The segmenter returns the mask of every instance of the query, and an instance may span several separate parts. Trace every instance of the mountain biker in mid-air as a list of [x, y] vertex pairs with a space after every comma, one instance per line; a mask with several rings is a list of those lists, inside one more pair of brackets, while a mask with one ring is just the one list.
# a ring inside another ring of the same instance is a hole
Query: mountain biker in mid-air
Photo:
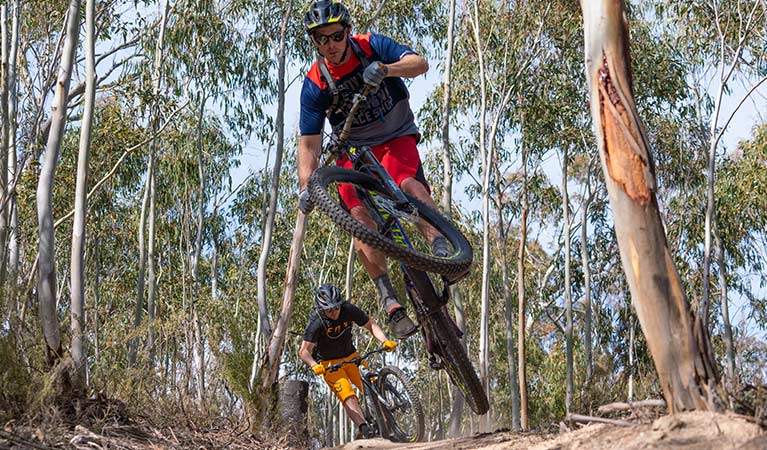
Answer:
[[[367, 145], [403, 191], [415, 197], [433, 209], [437, 209], [424, 175], [416, 145], [420, 138], [409, 103], [409, 93], [401, 77], [414, 78], [428, 71], [428, 62], [410, 48], [387, 37], [373, 33], [351, 36], [351, 19], [348, 11], [340, 2], [321, 0], [312, 3], [304, 18], [304, 26], [319, 54], [318, 59], [306, 75], [301, 92], [300, 137], [298, 148], [299, 208], [307, 215], [313, 208], [307, 188], [308, 179], [318, 166], [324, 122], [327, 117], [337, 137], [350, 110], [354, 95], [366, 85], [375, 88], [354, 118], [348, 143], [357, 147]], [[417, 329], [398, 300], [390, 279], [385, 254], [355, 238], [355, 248], [361, 262], [377, 288], [392, 331], [400, 340], [412, 335]], [[355, 219], [371, 228], [376, 226], [368, 211], [363, 207], [351, 185], [343, 184], [338, 188], [342, 203]], [[450, 255], [450, 244], [441, 234], [429, 225], [424, 225], [421, 229], [436, 256]], [[337, 160], [337, 166], [352, 168], [352, 162], [344, 155]]]
[[389, 352], [396, 348], [396, 342], [389, 340], [377, 323], [358, 307], [344, 300], [340, 291], [335, 285], [323, 284], [316, 291], [314, 302], [314, 310], [309, 318], [298, 354], [304, 363], [310, 366], [316, 375], [323, 376], [325, 381], [344, 406], [349, 417], [358, 426], [358, 438], [371, 438], [374, 432], [367, 422], [360, 406], [358, 397], [351, 385], [355, 385], [358, 391], [362, 390], [360, 373], [357, 364], [346, 364], [336, 371], [326, 373], [325, 368], [341, 361], [345, 361], [360, 356], [353, 345], [352, 330], [354, 323], [368, 330], [382, 345]]

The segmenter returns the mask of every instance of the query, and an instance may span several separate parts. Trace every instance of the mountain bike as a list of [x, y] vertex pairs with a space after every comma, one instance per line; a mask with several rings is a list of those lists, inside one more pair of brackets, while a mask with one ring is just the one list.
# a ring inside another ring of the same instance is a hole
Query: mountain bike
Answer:
[[[462, 332], [446, 309], [449, 298], [449, 286], [468, 274], [473, 258], [473, 251], [466, 237], [446, 218], [414, 197], [402, 192], [368, 146], [355, 147], [347, 143], [353, 119], [361, 103], [365, 101], [370, 90], [367, 86], [361, 93], [355, 94], [350, 112], [337, 139], [324, 149], [329, 154], [326, 163], [345, 152], [353, 163], [353, 170], [339, 167], [319, 167], [310, 178], [308, 187], [312, 202], [321, 211], [348, 233], [399, 261], [408, 295], [412, 303], [432, 368], [437, 370], [444, 368], [453, 382], [462, 392], [471, 409], [478, 414], [486, 414], [489, 404], [476, 372], [461, 343]], [[406, 231], [425, 223], [431, 225], [445, 237], [454, 249], [453, 254], [443, 257], [433, 255], [424, 242], [414, 241]], [[358, 197], [377, 225], [376, 229], [369, 228], [354, 218], [337, 199], [337, 185], [346, 183], [353, 185]], [[437, 289], [430, 273], [441, 278], [441, 289]]]
[[331, 372], [339, 369], [346, 364], [354, 364], [360, 367], [361, 380], [364, 394], [364, 401], [362, 407], [364, 415], [374, 434], [395, 442], [417, 442], [423, 439], [424, 431], [424, 413], [415, 388], [405, 374], [397, 366], [386, 366], [377, 371], [370, 371], [364, 362], [369, 356], [386, 351], [385, 347], [370, 351], [357, 357], [328, 366], [325, 372]]

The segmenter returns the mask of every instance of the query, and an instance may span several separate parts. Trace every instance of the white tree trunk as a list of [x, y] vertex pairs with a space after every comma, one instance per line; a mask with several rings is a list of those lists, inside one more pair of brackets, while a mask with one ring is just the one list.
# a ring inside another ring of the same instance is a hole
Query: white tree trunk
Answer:
[[286, 74], [286, 44], [285, 40], [288, 24], [292, 10], [293, 0], [288, 2], [286, 11], [283, 17], [280, 35], [278, 59], [278, 106], [275, 119], [277, 136], [275, 159], [272, 174], [268, 214], [264, 229], [257, 271], [257, 297], [260, 319], [262, 323], [265, 338], [271, 335], [271, 329], [268, 312], [268, 305], [266, 295], [266, 266], [271, 247], [274, 223], [276, 214], [279, 195], [281, 168], [284, 149], [285, 80]]
[[87, 185], [89, 152], [91, 142], [96, 83], [95, 62], [95, 0], [86, 0], [86, 38], [85, 47], [86, 81], [85, 101], [80, 135], [75, 196], [75, 212], [72, 235], [70, 274], [71, 296], [71, 330], [72, 334], [71, 353], [75, 367], [75, 386], [82, 389], [84, 385], [86, 369], [86, 351], [83, 340], [86, 297], [85, 296], [85, 259], [86, 237], [87, 207]]
[[304, 240], [306, 221], [306, 217], [300, 210], [297, 214], [296, 223], [293, 235], [284, 285], [284, 290], [280, 314], [268, 345], [266, 353], [260, 368], [260, 389], [264, 392], [268, 392], [272, 385], [276, 381], [283, 351], [294, 306], [295, 292], [302, 248]]
[[727, 359], [726, 372], [730, 390], [733, 391], [738, 384], [735, 367], [735, 349], [731, 323], [730, 320], [727, 281], [727, 269], [725, 257], [725, 252], [719, 234], [715, 228], [714, 236], [716, 245], [718, 251], [719, 281], [721, 296], [721, 308], [722, 314], [726, 348]]
[[593, 195], [590, 182], [591, 178], [591, 164], [589, 164], [587, 170], [587, 177], [586, 198], [583, 205], [581, 225], [581, 252], [582, 266], [584, 277], [584, 341], [585, 371], [585, 386], [589, 386], [593, 374], [592, 313], [591, 286], [588, 247], [588, 217], [589, 205], [593, 199]]
[[567, 182], [568, 184], [568, 171], [569, 159], [567, 146], [565, 146], [562, 163], [562, 197], [563, 219], [563, 227], [566, 231], [563, 233], [564, 243], [564, 285], [566, 322], [565, 331], [566, 365], [566, 381], [565, 404], [567, 414], [572, 413], [572, 406], [574, 390], [573, 361], [573, 310], [571, 289], [570, 266], [571, 260], [570, 256], [571, 238], [570, 232], [569, 201]]
[[[154, 254], [155, 205], [156, 201], [154, 178], [155, 178], [155, 155], [157, 146], [156, 133], [159, 124], [158, 101], [161, 85], [161, 67], [163, 59], [164, 45], [164, 36], [170, 8], [167, 0], [163, 8], [158, 39], [156, 43], [152, 76], [154, 102], [152, 106], [150, 121], [152, 130], [152, 138], [149, 144], [149, 153], [147, 165], [147, 175], [139, 229], [140, 248], [139, 267], [137, 286], [137, 301], [134, 325], [136, 329], [141, 323], [143, 311], [143, 302], [145, 282], [145, 268], [148, 263], [148, 281], [147, 310], [150, 322], [154, 319], [154, 295], [155, 291]], [[134, 337], [129, 352], [129, 363], [132, 367], [135, 363], [138, 343]], [[153, 347], [153, 333], [150, 326], [148, 346], [151, 354]], [[148, 243], [144, 238], [144, 230], [148, 220]], [[145, 250], [146, 256], [142, 255]]]
[[[151, 178], [150, 174], [154, 171], [154, 159], [150, 156], [147, 169], [147, 177], [144, 184], [144, 192], [138, 228], [139, 252], [139, 264], [137, 276], [137, 291], [136, 302], [133, 325], [134, 329], [138, 329], [143, 319], [146, 264], [146, 241], [145, 237], [146, 217], [148, 209], [151, 186], [150, 182]], [[136, 362], [139, 341], [139, 337], [134, 337], [129, 344], [128, 359], [129, 367], [134, 367]]]
[[512, 303], [511, 282], [508, 266], [508, 260], [506, 252], [508, 230], [504, 226], [501, 213], [499, 213], [499, 237], [498, 235], [499, 250], [501, 257], [501, 265], [503, 286], [504, 304], [505, 308], [504, 315], [506, 322], [506, 332], [507, 364], [509, 372], [509, 384], [511, 392], [511, 406], [512, 428], [517, 431], [521, 428], [520, 421], [520, 406], [519, 389], [516, 364], [515, 349], [515, 342], [513, 330], [514, 312]]
[[[443, 85], [443, 94], [441, 112], [442, 122], [441, 137], [442, 141], [443, 185], [442, 206], [443, 212], [448, 219], [452, 219], [452, 192], [453, 176], [452, 159], [449, 136], [451, 111], [450, 105], [451, 97], [451, 81], [454, 38], [456, 0], [449, 0], [449, 9], [447, 39]], [[460, 424], [465, 401], [461, 391], [455, 388], [452, 400], [452, 406], [449, 420], [448, 431], [451, 436], [460, 436]], [[461, 293], [457, 285], [451, 285], [450, 290], [450, 295], [454, 303], [454, 312], [457, 324], [461, 330], [465, 330], [465, 323]], [[466, 352], [466, 343], [465, 338], [461, 340]]]
[[80, 0], [70, 0], [67, 14], [68, 18], [66, 36], [59, 73], [57, 79], [55, 96], [51, 106], [51, 125], [36, 194], [39, 235], [38, 295], [43, 332], [46, 345], [46, 353], [49, 364], [54, 365], [61, 357], [61, 347], [60, 326], [56, 310], [56, 292], [55, 249], [52, 204], [52, 191], [56, 167], [66, 124], [66, 111], [71, 74], [79, 35], [79, 18]]
[[[19, 0], [13, 0], [13, 19], [11, 39], [11, 49], [9, 55], [9, 107], [7, 119], [9, 126], [8, 175], [8, 180], [16, 184], [17, 172], [17, 160], [16, 139], [17, 121], [16, 117], [17, 101], [16, 87], [17, 83], [17, 57], [19, 42], [19, 25], [20, 7]], [[11, 330], [15, 330], [17, 312], [19, 255], [18, 240], [18, 216], [15, 190], [9, 190], [7, 207], [10, 220], [8, 239], [8, 266], [7, 297], [9, 301], [9, 322]], [[2, 283], [0, 283], [0, 296], [2, 293]]]
[[[488, 330], [489, 301], [490, 233], [489, 227], [490, 217], [490, 196], [489, 189], [492, 167], [492, 152], [486, 141], [486, 116], [487, 100], [483, 45], [479, 25], [479, 7], [478, 0], [474, 0], [473, 5], [474, 10], [471, 19], [479, 66], [480, 93], [479, 128], [479, 144], [481, 151], [483, 176], [482, 181], [482, 210], [483, 232], [482, 267], [481, 299], [479, 341], [479, 363], [480, 379], [487, 397], [489, 399], [489, 345]], [[490, 414], [486, 414], [481, 421], [481, 431], [487, 431], [486, 427]]]
[[8, 92], [9, 76], [9, 52], [8, 43], [9, 39], [8, 20], [8, 5], [4, 2], [0, 7], [0, 53], [0, 118], [2, 116], [0, 134], [0, 293], [5, 291], [7, 254], [6, 254], [9, 223], [10, 217], [8, 213], [7, 203], [9, 190], [8, 170], [9, 130], [9, 97]]
[[203, 94], [198, 111], [197, 132], [197, 150], [199, 183], [198, 188], [196, 227], [195, 241], [190, 266], [190, 270], [192, 283], [190, 299], [193, 315], [195, 341], [194, 346], [195, 369], [197, 401], [200, 406], [204, 408], [204, 400], [206, 395], [205, 356], [205, 336], [203, 330], [203, 323], [199, 318], [199, 312], [197, 306], [197, 298], [200, 292], [200, 285], [198, 277], [204, 231], [205, 193], [205, 168], [203, 154], [203, 119], [207, 97]]

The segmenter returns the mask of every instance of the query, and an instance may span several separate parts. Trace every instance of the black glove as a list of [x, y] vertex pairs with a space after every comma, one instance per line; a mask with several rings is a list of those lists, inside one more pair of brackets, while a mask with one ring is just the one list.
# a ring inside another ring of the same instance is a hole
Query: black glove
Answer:
[[366, 67], [363, 74], [363, 79], [366, 84], [375, 88], [379, 86], [388, 73], [387, 67], [382, 63], [376, 60]]
[[310, 195], [306, 187], [299, 192], [298, 197], [298, 208], [305, 214], [309, 214], [313, 210], [314, 206], [313, 201], [312, 203]]

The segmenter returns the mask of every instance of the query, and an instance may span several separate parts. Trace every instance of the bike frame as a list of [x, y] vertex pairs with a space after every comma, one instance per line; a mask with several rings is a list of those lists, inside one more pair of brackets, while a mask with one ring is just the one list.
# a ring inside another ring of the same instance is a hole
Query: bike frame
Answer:
[[[347, 145], [345, 152], [351, 161], [355, 170], [372, 175], [379, 179], [394, 201], [395, 208], [404, 214], [411, 215], [418, 213], [390, 175], [377, 159], [369, 146], [355, 147]], [[369, 212], [381, 232], [389, 236], [402, 247], [414, 247], [397, 217], [375, 202], [375, 194], [364, 189], [356, 188], [356, 192], [360, 200]], [[406, 276], [408, 292], [417, 291], [411, 281], [415, 270], [400, 262], [400, 266]], [[449, 297], [448, 283], [444, 282], [444, 290], [440, 296], [440, 302], [436, 304], [428, 304], [429, 309], [439, 308], [447, 304]], [[419, 302], [413, 302], [417, 310], [421, 310], [425, 304], [422, 300], [423, 296], [418, 293]]]
[[389, 423], [393, 421], [390, 417], [392, 407], [383, 396], [376, 385], [375, 381], [379, 376], [379, 371], [372, 371], [368, 369], [366, 364], [361, 364], [372, 354], [381, 352], [382, 350], [378, 349], [352, 359], [348, 361], [336, 363], [339, 367], [348, 364], [354, 364], [359, 367], [365, 399], [363, 407], [365, 417], [369, 424], [375, 424], [378, 434], [386, 439], [395, 438], [394, 433]]

